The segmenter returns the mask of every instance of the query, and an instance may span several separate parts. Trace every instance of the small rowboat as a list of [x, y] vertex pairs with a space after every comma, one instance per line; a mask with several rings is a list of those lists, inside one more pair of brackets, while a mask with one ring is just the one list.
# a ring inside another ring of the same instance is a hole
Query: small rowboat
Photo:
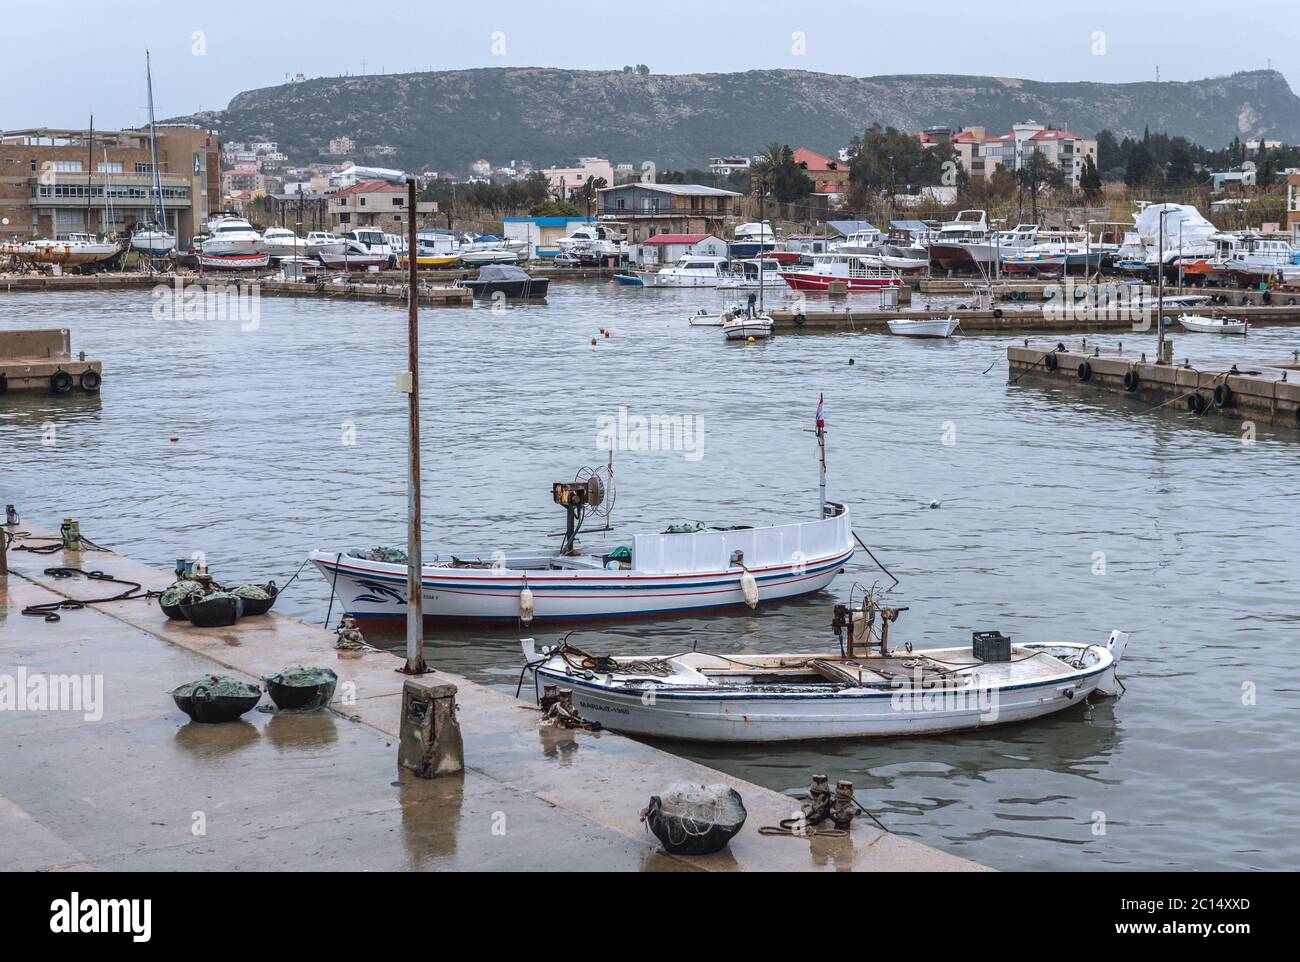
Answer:
[[723, 320], [721, 327], [724, 338], [729, 341], [747, 341], [751, 338], [757, 340], [770, 338], [773, 334], [774, 325], [772, 319], [769, 315], [760, 313], [751, 317], [743, 312], [737, 312]]
[[1246, 334], [1248, 329], [1248, 322], [1244, 319], [1237, 319], [1225, 317], [1209, 317], [1197, 315], [1181, 314], [1178, 319], [1181, 326], [1189, 332], [1231, 334]]
[[[1114, 676], [1129, 637], [1115, 630], [1103, 644], [1053, 642], [1010, 645], [1001, 635], [1010, 659], [986, 661], [977, 645], [929, 650], [889, 650], [887, 625], [902, 609], [878, 609], [870, 601], [853, 611], [837, 605], [836, 627], [851, 630], [847, 652], [758, 655], [713, 655], [693, 650], [669, 656], [593, 656], [564, 643], [539, 652], [532, 638], [521, 640], [525, 661], [539, 683], [571, 690], [574, 708], [584, 718], [625, 734], [696, 741], [757, 743], [898, 736], [971, 730], [1038, 718], [1083, 703], [1091, 697], [1120, 694], [1122, 686]], [[880, 651], [861, 651], [853, 634], [874, 645], [872, 614], [880, 614]]]
[[614, 274], [613, 279], [614, 283], [619, 286], [638, 286], [643, 287], [644, 283], [641, 278], [630, 274]]
[[246, 254], [214, 255], [200, 252], [198, 256], [199, 263], [202, 270], [258, 270], [268, 268], [270, 259], [270, 255], [265, 252]]
[[888, 326], [892, 334], [900, 336], [916, 338], [949, 338], [959, 326], [959, 321], [950, 315], [948, 318], [912, 319], [896, 319], [887, 321]]

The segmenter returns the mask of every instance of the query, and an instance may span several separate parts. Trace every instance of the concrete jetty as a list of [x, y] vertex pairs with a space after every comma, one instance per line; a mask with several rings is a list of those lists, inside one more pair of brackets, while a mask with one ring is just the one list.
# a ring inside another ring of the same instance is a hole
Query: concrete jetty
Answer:
[[1067, 348], [1064, 342], [1026, 342], [1008, 348], [1009, 378], [1017, 383], [1030, 379], [1072, 386], [1085, 391], [1102, 391], [1130, 396], [1150, 406], [1173, 406], [1197, 416], [1225, 417], [1237, 422], [1257, 422], [1300, 430], [1300, 364], [1293, 359], [1281, 359], [1272, 364], [1192, 361], [1189, 357], [1166, 364], [1156, 364], [1154, 352], [1149, 356], [1139, 352], [1088, 345], [1085, 340]]
[[0, 395], [13, 391], [40, 391], [57, 394], [65, 394], [75, 391], [97, 393], [102, 382], [102, 362], [86, 358], [84, 353], [73, 356], [70, 333], [66, 328], [0, 331]]
[[[173, 577], [110, 552], [20, 551], [59, 543], [54, 533], [24, 525], [6, 527], [8, 575], [0, 575], [0, 695], [22, 678], [26, 703], [0, 711], [0, 771], [24, 774], [0, 781], [0, 869], [327, 870], [978, 870], [982, 867], [856, 821], [848, 838], [767, 837], [757, 830], [794, 814], [798, 801], [615, 734], [541, 727], [536, 706], [439, 670], [426, 679], [456, 684], [466, 772], [424, 781], [396, 767], [402, 684], [398, 658], [386, 652], [338, 651], [332, 633], [278, 614], [244, 620], [230, 628], [204, 630], [166, 619], [154, 601], [128, 600], [63, 611], [57, 623], [19, 614], [24, 606], [116, 594], [123, 586], [49, 574], [49, 568], [82, 568], [161, 590]], [[215, 726], [189, 723], [166, 692], [182, 683], [216, 671], [254, 682], [294, 662], [334, 668], [340, 679], [331, 711], [303, 714], [251, 712], [238, 722]], [[695, 859], [666, 855], [638, 819], [647, 800], [674, 782], [729, 783], [740, 792], [750, 813], [745, 827], [722, 853]], [[100, 703], [59, 711], [33, 702], [29, 692], [57, 676], [101, 679]], [[429, 640], [429, 659], [437, 661], [437, 640]]]

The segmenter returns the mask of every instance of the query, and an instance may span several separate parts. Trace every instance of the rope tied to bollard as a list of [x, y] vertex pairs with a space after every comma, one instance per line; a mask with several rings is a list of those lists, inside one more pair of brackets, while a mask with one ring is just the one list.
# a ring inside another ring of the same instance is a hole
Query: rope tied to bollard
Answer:
[[109, 597], [89, 599], [67, 599], [27, 606], [20, 613], [25, 616], [43, 617], [46, 622], [59, 622], [61, 618], [58, 612], [62, 610], [81, 610], [90, 605], [159, 597], [161, 592], [145, 591], [140, 583], [115, 578], [101, 571], [86, 571], [80, 568], [60, 567], [44, 568], [45, 575], [60, 579], [82, 576], [90, 580], [128, 586], [127, 590]]

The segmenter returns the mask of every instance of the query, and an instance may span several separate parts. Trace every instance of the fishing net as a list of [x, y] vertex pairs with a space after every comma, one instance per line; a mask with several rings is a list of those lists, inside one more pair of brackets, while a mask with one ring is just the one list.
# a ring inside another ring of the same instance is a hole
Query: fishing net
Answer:
[[247, 600], [262, 601], [269, 600], [271, 596], [263, 587], [251, 584], [243, 584], [231, 590], [230, 594]]
[[408, 563], [408, 558], [406, 553], [403, 549], [381, 546], [377, 546], [369, 549], [351, 552], [352, 556], [367, 560], [404, 565]]
[[171, 607], [189, 603], [204, 595], [206, 588], [197, 582], [191, 581], [182, 581], [174, 584], [164, 591], [160, 598], [160, 603], [165, 606]]
[[694, 533], [706, 530], [706, 526], [703, 522], [695, 521], [671, 525], [662, 532], [664, 534], [673, 534]]
[[193, 696], [196, 691], [215, 697], [248, 697], [261, 695], [261, 689], [256, 685], [224, 675], [208, 675], [182, 685], [172, 691], [174, 697], [184, 697]]
[[652, 796], [649, 804], [641, 814], [642, 820], [670, 853], [690, 855], [706, 854], [720, 850], [743, 827], [747, 814], [741, 795], [728, 785], [700, 785], [679, 783], [670, 786], [662, 795]]

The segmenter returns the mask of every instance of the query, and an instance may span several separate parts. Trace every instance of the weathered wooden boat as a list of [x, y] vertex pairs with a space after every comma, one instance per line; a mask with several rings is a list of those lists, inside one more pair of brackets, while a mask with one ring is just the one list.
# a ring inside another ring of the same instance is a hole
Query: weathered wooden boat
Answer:
[[523, 657], [539, 683], [571, 690], [574, 707], [583, 718], [626, 734], [695, 741], [756, 743], [898, 736], [964, 731], [1034, 719], [1078, 705], [1095, 696], [1118, 695], [1123, 689], [1115, 673], [1129, 638], [1115, 630], [1104, 643], [1047, 642], [1014, 644], [997, 632], [977, 632], [971, 645], [930, 650], [889, 649], [889, 626], [903, 609], [880, 607], [870, 596], [858, 609], [836, 606], [834, 625], [841, 638], [840, 652], [761, 655], [735, 654], [717, 655], [691, 650], [663, 657], [591, 655], [565, 642], [539, 652], [534, 639], [522, 639]]
[[916, 338], [948, 338], [955, 332], [959, 325], [959, 320], [950, 316], [946, 318], [937, 317], [926, 319], [895, 319], [887, 321], [888, 327], [892, 334], [900, 336]]

